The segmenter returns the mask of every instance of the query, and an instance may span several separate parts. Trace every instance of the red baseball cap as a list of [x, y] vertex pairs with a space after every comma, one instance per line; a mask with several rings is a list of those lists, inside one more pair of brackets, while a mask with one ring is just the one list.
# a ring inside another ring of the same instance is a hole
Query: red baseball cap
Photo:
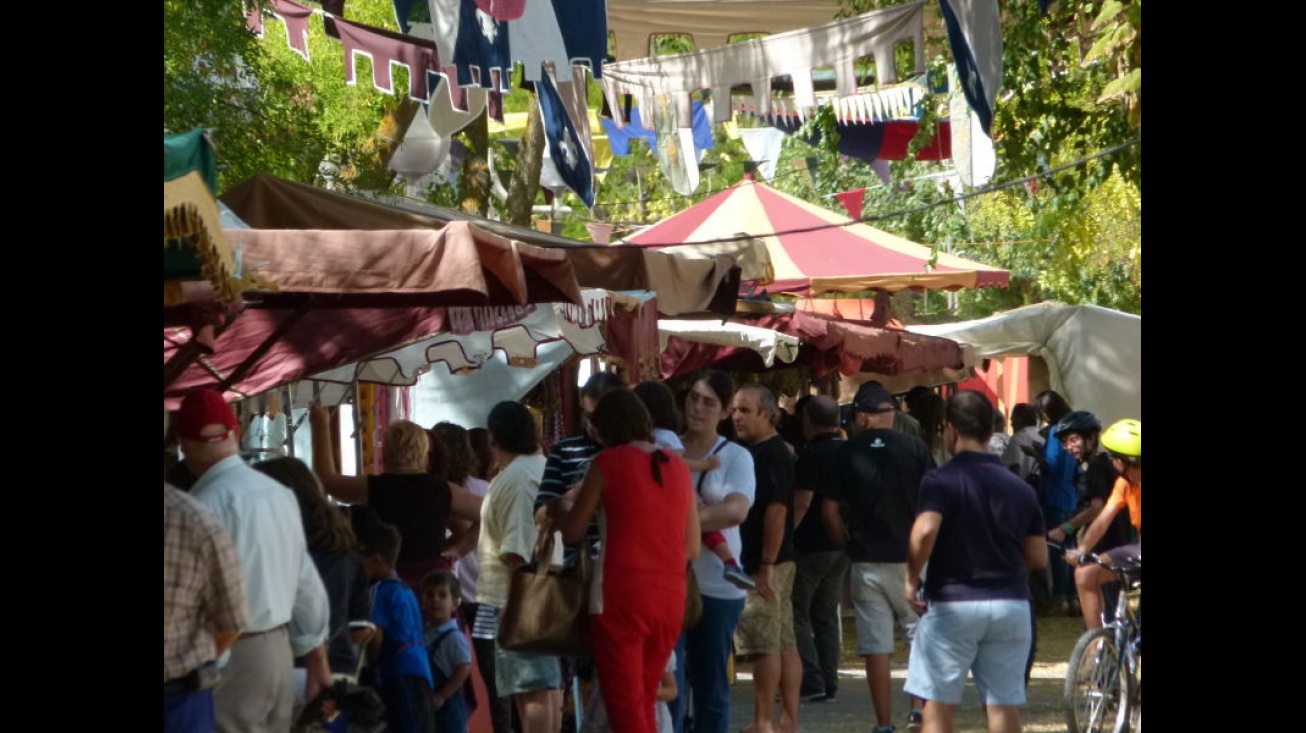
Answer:
[[[239, 423], [234, 411], [219, 391], [206, 388], [192, 390], [184, 397], [176, 416], [175, 424], [177, 437], [198, 442], [217, 442], [226, 438], [232, 429], [236, 429]], [[205, 435], [204, 429], [213, 425], [219, 425], [227, 429], [221, 433]]]

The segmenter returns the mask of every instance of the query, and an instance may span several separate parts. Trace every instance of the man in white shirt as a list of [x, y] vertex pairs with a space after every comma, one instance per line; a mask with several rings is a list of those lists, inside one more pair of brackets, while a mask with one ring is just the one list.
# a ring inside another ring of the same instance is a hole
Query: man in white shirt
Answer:
[[186, 466], [198, 479], [189, 493], [217, 516], [234, 541], [245, 573], [248, 620], [245, 630], [231, 648], [215, 693], [215, 723], [219, 733], [284, 733], [291, 729], [294, 704], [293, 675], [294, 657], [307, 656], [308, 679], [306, 698], [312, 700], [322, 688], [331, 684], [326, 648], [329, 625], [329, 603], [326, 590], [307, 550], [299, 506], [292, 492], [272, 478], [248, 466], [239, 455], [238, 419], [220, 392], [200, 388], [185, 396], [174, 423]]

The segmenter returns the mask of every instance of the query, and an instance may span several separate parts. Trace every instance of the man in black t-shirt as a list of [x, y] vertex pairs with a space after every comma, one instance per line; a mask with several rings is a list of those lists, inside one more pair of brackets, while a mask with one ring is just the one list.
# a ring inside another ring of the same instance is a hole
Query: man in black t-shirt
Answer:
[[796, 556], [796, 569], [793, 597], [794, 630], [799, 654], [803, 663], [803, 681], [799, 697], [805, 701], [834, 700], [838, 686], [838, 668], [842, 647], [839, 612], [849, 563], [847, 555], [830, 537], [821, 515], [824, 494], [821, 485], [826, 466], [834, 452], [844, 442], [840, 433], [838, 404], [829, 396], [817, 395], [804, 399], [800, 413], [805, 437], [795, 468], [794, 494], [795, 516], [794, 544]]
[[756, 589], [748, 591], [735, 635], [736, 655], [753, 661], [755, 718], [751, 728], [761, 730], [773, 729], [774, 699], [778, 690], [781, 695], [780, 729], [796, 730], [802, 666], [794, 638], [792, 596], [795, 568], [793, 542], [793, 500], [794, 456], [775, 428], [779, 410], [774, 393], [764, 385], [749, 382], [738, 389], [732, 403], [732, 420], [738, 441], [748, 448], [753, 457], [756, 480], [755, 500], [740, 528], [742, 543], [741, 564], [756, 581]]
[[[824, 477], [823, 519], [835, 543], [845, 547], [851, 563], [850, 589], [857, 617], [857, 653], [866, 659], [866, 673], [877, 723], [873, 733], [891, 733], [891, 658], [895, 649], [894, 624], [902, 629], [905, 643], [910, 643], [918, 618], [900, 592], [906, 577], [907, 549], [921, 478], [936, 463], [924, 440], [892, 429], [895, 409], [893, 396], [877, 382], [866, 382], [858, 390], [853, 400], [860, 432], [836, 449]], [[913, 723], [919, 716], [919, 704], [913, 703]]]

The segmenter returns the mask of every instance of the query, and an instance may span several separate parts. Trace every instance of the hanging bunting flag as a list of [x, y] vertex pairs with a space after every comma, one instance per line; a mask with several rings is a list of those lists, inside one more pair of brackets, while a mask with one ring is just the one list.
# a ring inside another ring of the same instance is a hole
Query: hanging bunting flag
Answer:
[[[630, 154], [630, 140], [634, 138], [644, 138], [650, 149], [654, 147], [658, 132], [650, 128], [645, 128], [640, 120], [640, 110], [634, 107], [630, 112], [630, 124], [619, 127], [616, 121], [610, 117], [599, 117], [608, 138], [613, 155], [626, 156]], [[712, 123], [707, 109], [702, 102], [694, 100], [691, 107], [693, 139], [695, 149], [697, 153], [715, 148], [712, 136]]]
[[[442, 74], [437, 77], [438, 81], [430, 99], [428, 118], [430, 127], [438, 134], [445, 136], [451, 136], [460, 131], [480, 116], [485, 111], [490, 94], [486, 89], [473, 87], [461, 88], [451, 84], [449, 78]], [[465, 109], [459, 109], [453, 100], [454, 95], [460, 92], [464, 98]]]
[[977, 115], [984, 134], [990, 136], [994, 105], [1001, 85], [1003, 44], [997, 0], [938, 0], [965, 98]]
[[870, 163], [870, 168], [880, 179], [886, 187], [891, 186], [891, 174], [888, 160], [878, 158]]
[[263, 22], [261, 10], [257, 5], [252, 5], [247, 7], [245, 15], [247, 26], [251, 32], [261, 40], [264, 36]]
[[691, 127], [680, 128], [677, 119], [678, 105], [673, 104], [671, 94], [656, 95], [654, 106], [657, 135], [656, 146], [661, 170], [676, 192], [683, 196], [690, 196], [699, 184], [699, 170], [694, 149], [693, 132]]
[[758, 163], [757, 170], [766, 181], [770, 182], [774, 178], [779, 157], [785, 135], [783, 131], [773, 127], [762, 128], [740, 128], [737, 132], [749, 155], [750, 159]]
[[[288, 46], [306, 60], [309, 60], [308, 41], [308, 19], [313, 14], [310, 8], [288, 0], [273, 0], [273, 11], [283, 22], [287, 37]], [[262, 35], [261, 17], [259, 19], [258, 35]], [[257, 16], [257, 9], [253, 12]]]
[[569, 116], [557, 88], [553, 72], [547, 65], [542, 68], [541, 79], [535, 83], [535, 89], [551, 157], [563, 182], [591, 209], [594, 203], [593, 170], [592, 162], [578, 136], [576, 128]]
[[[919, 129], [919, 122], [915, 120], [897, 120], [887, 122], [866, 124], [838, 123], [835, 128], [839, 135], [838, 153], [869, 162], [879, 159], [892, 160], [906, 160], [909, 145]], [[950, 128], [951, 122], [945, 119], [936, 123], [937, 134], [917, 152], [915, 160], [932, 161], [950, 159], [952, 155]], [[788, 134], [794, 135], [801, 129], [803, 122], [797, 116], [775, 115], [772, 125]], [[800, 138], [813, 147], [821, 147], [822, 136], [818, 131]]]
[[508, 35], [513, 60], [522, 63], [524, 80], [536, 81], [535, 71], [544, 63], [553, 63], [556, 83], [571, 81], [573, 59], [589, 63], [595, 78], [599, 78], [602, 72], [601, 67], [607, 51], [607, 30], [605, 0], [569, 0], [556, 6], [548, 0], [534, 0], [525, 7], [523, 16], [518, 20], [503, 24]]
[[374, 87], [381, 91], [392, 94], [393, 87], [392, 66], [401, 65], [409, 69], [409, 96], [416, 101], [426, 102], [436, 81], [427, 77], [439, 73], [438, 61], [434, 43], [391, 31], [369, 27], [338, 18], [337, 25], [345, 55], [346, 84], [356, 85], [355, 55], [371, 56]]
[[[749, 83], [753, 89], [769, 89], [769, 80], [780, 75], [794, 79], [797, 107], [816, 107], [811, 78], [813, 68], [829, 67], [835, 71], [836, 94], [851, 95], [858, 85], [857, 63], [866, 56], [874, 57], [876, 82], [882, 85], [899, 82], [893, 51], [900, 42], [911, 40], [914, 51], [914, 75], [925, 72], [922, 0], [918, 0], [823, 24], [694, 52], [620, 61], [603, 64], [604, 92], [612, 109], [618, 111], [622, 94], [637, 97], [643, 107], [654, 95], [672, 94], [681, 126], [690, 126], [690, 95], [697, 90], [710, 89], [713, 100], [730, 100], [732, 87]], [[769, 93], [755, 96], [758, 116], [771, 115], [773, 100]], [[722, 103], [715, 107], [714, 122], [730, 120], [732, 106]], [[739, 3], [740, 25], [746, 24], [747, 3]], [[617, 113], [619, 125], [627, 122]]]
[[[992, 140], [981, 130], [978, 116], [962, 95], [955, 91], [949, 94], [949, 106], [951, 121], [951, 143], [955, 168], [959, 179], [966, 188], [974, 188], [986, 185], [995, 171], [996, 159]], [[955, 90], [957, 86], [957, 72], [955, 67], [949, 67], [949, 80]]]
[[838, 193], [837, 192], [836, 197], [844, 207], [847, 212], [850, 219], [859, 220], [862, 218], [862, 209], [866, 188], [864, 187]]

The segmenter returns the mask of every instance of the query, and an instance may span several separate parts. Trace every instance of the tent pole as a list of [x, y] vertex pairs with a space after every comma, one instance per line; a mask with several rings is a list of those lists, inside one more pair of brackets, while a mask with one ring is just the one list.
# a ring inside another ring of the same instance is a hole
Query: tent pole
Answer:
[[363, 438], [362, 433], [362, 420], [359, 406], [358, 393], [357, 389], [358, 385], [358, 381], [356, 376], [351, 385], [352, 398], [351, 403], [353, 412], [356, 472], [357, 476], [365, 476], [362, 445]]
[[284, 398], [285, 402], [282, 411], [286, 418], [287, 430], [285, 450], [285, 455], [291, 457], [295, 457], [295, 443], [294, 438], [297, 427], [294, 420], [294, 383], [287, 383], [284, 387], [285, 396]]

